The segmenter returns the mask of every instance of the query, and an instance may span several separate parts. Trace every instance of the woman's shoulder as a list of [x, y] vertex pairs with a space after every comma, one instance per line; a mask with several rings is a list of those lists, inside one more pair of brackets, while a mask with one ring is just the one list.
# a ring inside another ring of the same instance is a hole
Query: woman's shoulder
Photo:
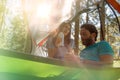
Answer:
[[56, 38], [60, 37], [58, 38], [63, 38], [64, 37], [64, 33], [63, 32], [59, 32], [56, 36]]
[[64, 35], [64, 33], [63, 32], [59, 32], [58, 36], [59, 35]]

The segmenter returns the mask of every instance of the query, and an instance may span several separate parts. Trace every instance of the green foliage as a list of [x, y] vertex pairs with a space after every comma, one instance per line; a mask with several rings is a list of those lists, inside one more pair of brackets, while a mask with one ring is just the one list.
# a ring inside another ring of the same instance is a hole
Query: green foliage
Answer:
[[4, 16], [5, 10], [7, 10], [5, 6], [6, 0], [0, 0], [0, 31], [1, 33], [1, 29], [4, 22]]
[[6, 26], [6, 27], [3, 32], [0, 39], [1, 39], [0, 43], [1, 41], [1, 47], [14, 50], [22, 52], [24, 52], [24, 50], [26, 38], [27, 33], [26, 32], [26, 28], [23, 20], [20, 19], [19, 16], [15, 16], [12, 20], [11, 22], [12, 26]]
[[[4, 0], [2, 0], [3, 3], [0, 3], [0, 45], [1, 43], [0, 48], [14, 50], [18, 52], [29, 53], [30, 51], [31, 50], [26, 50], [29, 45], [26, 44], [26, 40], [27, 41], [31, 42], [30, 41], [26, 39], [31, 39], [27, 37], [30, 37], [28, 36], [27, 25], [25, 21], [24, 16], [22, 11], [20, 12], [15, 12], [15, 13], [14, 15], [12, 11], [11, 13], [9, 6], [8, 8], [6, 8], [7, 2], [9, 0], [5, 0], [7, 1], [5, 3]], [[22, 9], [16, 8], [17, 9], [21, 10]], [[2, 4], [4, 3], [4, 5]]]

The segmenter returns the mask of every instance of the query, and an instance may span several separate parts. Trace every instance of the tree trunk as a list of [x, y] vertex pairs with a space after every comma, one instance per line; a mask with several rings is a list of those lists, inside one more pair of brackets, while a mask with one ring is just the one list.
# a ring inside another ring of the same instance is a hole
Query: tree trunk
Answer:
[[75, 49], [74, 50], [76, 55], [78, 55], [79, 49], [79, 19], [76, 19], [75, 22], [75, 37], [74, 35], [75, 39]]
[[[86, 23], [88, 23], [89, 19], [88, 12], [86, 12]], [[89, 8], [88, 5], [88, 0], [87, 1], [87, 10]]]
[[99, 7], [100, 11], [100, 16], [99, 14], [100, 18], [100, 23], [101, 21], [100, 25], [101, 24], [100, 28], [101, 26], [100, 33], [100, 40], [105, 40], [105, 5], [104, 0], [102, 0], [102, 3], [100, 5], [100, 9]]
[[31, 36], [29, 32], [29, 25], [27, 19], [27, 15], [25, 9], [25, 2], [26, 1], [22, 0], [22, 4], [23, 8], [22, 6], [23, 10], [23, 14], [25, 26], [26, 32], [25, 37], [26, 39], [24, 43], [24, 49], [25, 53], [31, 54], [32, 48], [32, 41]]

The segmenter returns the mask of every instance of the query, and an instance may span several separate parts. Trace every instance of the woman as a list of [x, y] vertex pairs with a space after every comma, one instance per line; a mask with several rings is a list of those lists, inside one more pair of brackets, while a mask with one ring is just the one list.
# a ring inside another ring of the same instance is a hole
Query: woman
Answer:
[[48, 52], [48, 57], [53, 58], [54, 54], [55, 56], [56, 49], [54, 48], [56, 48], [54, 44], [54, 39], [57, 33], [57, 29], [53, 30], [55, 31], [52, 31], [48, 37], [48, 39], [46, 43], [46, 45]]
[[69, 53], [73, 53], [71, 54], [75, 53], [73, 51], [73, 44], [74, 46], [73, 40], [70, 39], [70, 34], [71, 30], [70, 32], [71, 27], [70, 23], [63, 22], [59, 27], [57, 35], [55, 39], [54, 39], [56, 50], [56, 54], [55, 52], [54, 58], [63, 60], [65, 55]]

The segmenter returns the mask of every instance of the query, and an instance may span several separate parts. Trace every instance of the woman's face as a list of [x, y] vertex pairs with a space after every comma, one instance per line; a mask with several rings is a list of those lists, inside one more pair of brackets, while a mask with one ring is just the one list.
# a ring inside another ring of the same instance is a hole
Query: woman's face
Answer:
[[69, 34], [68, 33], [70, 32], [70, 25], [69, 24], [65, 24], [63, 27], [63, 32], [65, 36]]

